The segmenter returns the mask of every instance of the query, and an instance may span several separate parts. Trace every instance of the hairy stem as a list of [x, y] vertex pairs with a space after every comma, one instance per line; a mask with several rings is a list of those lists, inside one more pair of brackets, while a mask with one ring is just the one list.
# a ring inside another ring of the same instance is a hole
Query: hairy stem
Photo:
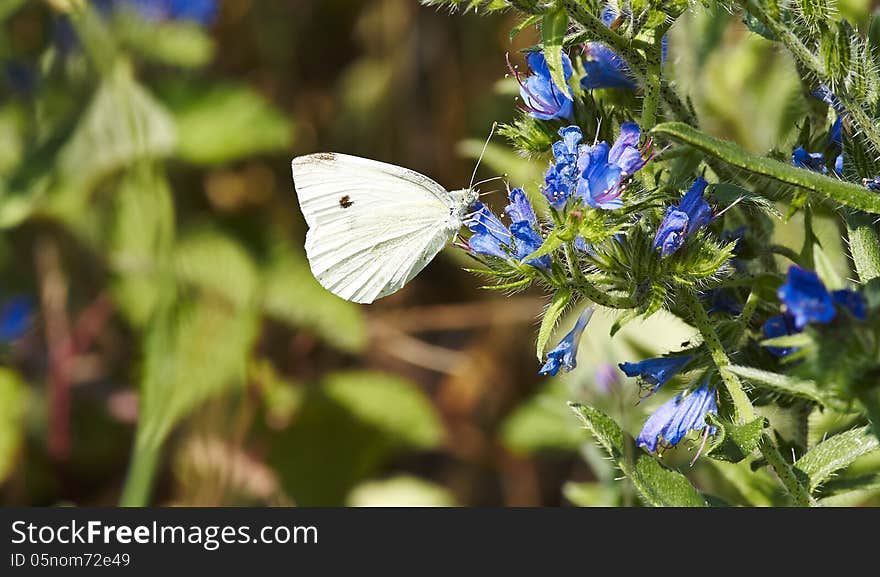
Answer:
[[685, 302], [711, 356], [715, 365], [719, 370], [720, 375], [734, 404], [736, 418], [739, 423], [752, 422], [755, 418], [755, 413], [750, 401], [744, 390], [738, 377], [724, 369], [731, 364], [703, 306], [693, 291], [684, 290]]
[[816, 506], [816, 502], [811, 496], [807, 488], [799, 480], [790, 465], [786, 462], [769, 436], [765, 433], [762, 437], [759, 446], [761, 453], [774, 470], [791, 498], [796, 506], [803, 507]]
[[648, 131], [655, 126], [658, 101], [660, 97], [660, 89], [662, 81], [662, 40], [669, 26], [662, 26], [655, 29], [654, 43], [646, 50], [646, 70], [644, 95], [642, 109], [641, 126], [644, 131]]

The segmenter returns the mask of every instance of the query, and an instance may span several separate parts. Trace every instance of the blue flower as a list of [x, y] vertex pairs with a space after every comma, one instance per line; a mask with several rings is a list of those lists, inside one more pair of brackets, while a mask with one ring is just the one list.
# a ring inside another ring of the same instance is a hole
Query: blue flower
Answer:
[[843, 117], [846, 115], [846, 111], [838, 97], [836, 97], [828, 86], [823, 83], [821, 83], [817, 89], [813, 91], [812, 95], [822, 101], [837, 112], [838, 117]]
[[580, 128], [576, 126], [568, 126], [560, 129], [559, 133], [561, 140], [554, 143], [552, 148], [555, 159], [555, 164], [551, 165], [545, 176], [545, 186], [542, 191], [550, 204], [557, 210], [563, 208], [569, 198], [576, 189], [578, 174], [577, 162], [580, 144], [583, 139], [583, 135]]
[[23, 96], [28, 96], [34, 93], [38, 84], [38, 76], [35, 67], [27, 63], [20, 61], [8, 61], [3, 64], [3, 74], [5, 82], [14, 93]]
[[630, 362], [620, 363], [619, 368], [629, 377], [637, 377], [651, 387], [649, 395], [654, 393], [676, 375], [694, 358], [689, 356], [677, 356], [653, 358], [634, 363]]
[[856, 291], [845, 289], [840, 290], [831, 291], [831, 296], [832, 300], [836, 305], [844, 308], [855, 318], [862, 321], [866, 319], [866, 304], [863, 295]]
[[682, 393], [660, 406], [647, 420], [637, 439], [637, 445], [646, 448], [651, 452], [656, 452], [658, 444], [662, 446], [676, 446], [691, 430], [701, 430], [708, 428], [708, 434], [714, 434], [716, 429], [707, 425], [705, 418], [708, 413], [717, 414], [717, 407], [714, 389], [710, 388], [708, 380], [690, 394]]
[[610, 209], [622, 208], [623, 203], [620, 197], [623, 191], [623, 181], [643, 167], [647, 163], [638, 147], [640, 136], [640, 129], [637, 123], [629, 122], [622, 125], [620, 134], [611, 149], [604, 141], [584, 149], [580, 154], [578, 160], [579, 179], [576, 192], [586, 203], [595, 208]]
[[880, 176], [869, 179], [865, 179], [863, 183], [868, 189], [875, 191], [880, 191]]
[[827, 323], [834, 319], [836, 313], [831, 296], [815, 272], [793, 265], [788, 269], [787, 280], [778, 290], [778, 296], [785, 305], [788, 313], [792, 315], [796, 329], [801, 330], [811, 321], [822, 323]]
[[808, 153], [801, 145], [792, 152], [792, 164], [795, 166], [824, 174], [828, 173], [825, 161], [825, 156], [821, 153]]
[[581, 86], [586, 90], [610, 88], [620, 88], [634, 90], [637, 86], [626, 63], [613, 51], [599, 42], [587, 42], [584, 47], [584, 53], [586, 57], [583, 63], [586, 74], [581, 80]]
[[[793, 318], [788, 314], [782, 314], [770, 318], [763, 324], [763, 332], [767, 339], [771, 339], [800, 333], [802, 330], [795, 327]], [[797, 351], [799, 347], [775, 347], [769, 346], [765, 348], [772, 354], [778, 357], [784, 357]]]
[[594, 312], [594, 307], [590, 306], [581, 314], [572, 330], [566, 335], [554, 349], [547, 353], [547, 361], [539, 371], [539, 374], [546, 375], [556, 376], [561, 368], [565, 373], [573, 370], [577, 364], [576, 359], [578, 346], [582, 335]]
[[6, 342], [16, 340], [22, 336], [28, 329], [33, 312], [33, 307], [31, 301], [27, 297], [21, 296], [10, 299], [0, 310], [0, 342]]
[[717, 288], [706, 291], [701, 295], [710, 303], [706, 311], [710, 314], [716, 312], [725, 313], [734, 316], [739, 315], [742, 311], [742, 305], [739, 300], [735, 297], [732, 290], [724, 288]]
[[473, 234], [467, 242], [472, 253], [508, 259], [509, 253], [507, 249], [512, 243], [512, 238], [510, 232], [498, 218], [481, 202], [477, 201], [474, 206], [475, 210], [471, 215], [466, 224]]
[[[509, 204], [504, 210], [511, 218], [512, 222], [509, 229], [481, 202], [475, 203], [473, 212], [466, 223], [469, 229], [474, 233], [468, 241], [469, 248], [473, 253], [507, 259], [513, 257], [520, 261], [540, 248], [543, 240], [537, 231], [538, 222], [531, 204], [521, 188], [511, 190], [509, 197]], [[525, 262], [528, 265], [548, 271], [552, 262], [548, 254]]]
[[654, 250], [661, 247], [661, 257], [669, 256], [678, 250], [683, 244], [686, 238], [694, 234], [700, 229], [710, 223], [712, 219], [712, 208], [703, 198], [704, 191], [708, 185], [707, 181], [701, 176], [694, 183], [677, 206], [669, 206], [655, 236], [653, 244]]
[[135, 10], [139, 15], [145, 19], [156, 22], [171, 20], [189, 21], [204, 26], [210, 25], [217, 16], [217, 5], [216, 0], [112, 0], [113, 7], [129, 7]]
[[[523, 101], [522, 108], [534, 118], [542, 120], [551, 120], [559, 118], [572, 118], [573, 103], [568, 86], [558, 87], [554, 84], [543, 52], [533, 52], [528, 54], [527, 59], [528, 64], [534, 73], [523, 81], [516, 70], [510, 67], [520, 86], [520, 94]], [[573, 73], [571, 62], [568, 56], [563, 52], [562, 56], [564, 77], [568, 83]]]

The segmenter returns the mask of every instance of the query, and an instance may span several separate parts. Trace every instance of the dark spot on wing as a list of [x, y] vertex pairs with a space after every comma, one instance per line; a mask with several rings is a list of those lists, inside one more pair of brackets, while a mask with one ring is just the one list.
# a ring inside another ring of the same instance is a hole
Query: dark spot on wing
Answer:
[[354, 204], [351, 200], [349, 195], [345, 195], [339, 199], [339, 206], [344, 209], [350, 207]]
[[331, 161], [335, 160], [335, 153], [317, 153], [312, 155], [316, 160], [326, 161]]

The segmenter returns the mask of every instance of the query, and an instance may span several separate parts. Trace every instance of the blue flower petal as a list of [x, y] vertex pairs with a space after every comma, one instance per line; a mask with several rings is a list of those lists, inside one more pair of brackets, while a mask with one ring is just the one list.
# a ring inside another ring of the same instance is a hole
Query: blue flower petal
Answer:
[[853, 317], [862, 321], [866, 319], [866, 305], [865, 300], [862, 294], [852, 290], [844, 289], [832, 291], [831, 296], [834, 303], [848, 310]]
[[4, 342], [16, 340], [22, 336], [28, 329], [33, 312], [33, 306], [29, 298], [22, 296], [17, 296], [5, 303], [0, 311], [0, 341]]
[[[796, 334], [802, 332], [795, 327], [793, 319], [788, 315], [778, 315], [768, 319], [763, 326], [764, 335], [769, 339]], [[767, 346], [767, 351], [778, 357], [784, 357], [797, 351], [799, 347], [777, 347]]]
[[532, 206], [528, 198], [523, 189], [516, 188], [510, 191], [509, 198], [509, 205], [505, 208], [505, 212], [509, 215], [513, 223], [521, 222], [525, 222], [536, 227], [537, 220]]
[[573, 370], [577, 365], [576, 359], [578, 347], [581, 337], [595, 310], [593, 306], [590, 306], [580, 315], [573, 328], [560, 342], [554, 349], [547, 353], [547, 361], [539, 371], [539, 374], [546, 375], [556, 376], [561, 368], [565, 373]]
[[786, 306], [789, 313], [793, 316], [795, 327], [800, 330], [809, 322], [827, 323], [834, 319], [836, 312], [830, 295], [816, 273], [793, 265], [788, 270], [787, 281], [778, 290], [778, 295], [780, 299]]
[[652, 387], [650, 394], [655, 392], [683, 369], [694, 357], [688, 356], [676, 356], [652, 358], [638, 362], [625, 362], [618, 365], [621, 370], [629, 377], [637, 377]]
[[[671, 446], [677, 445], [689, 431], [702, 430], [707, 427], [705, 418], [708, 413], [717, 414], [717, 403], [715, 397], [715, 392], [706, 380], [700, 387], [689, 394], [682, 393], [662, 405], [648, 418], [637, 439], [637, 445], [647, 448], [651, 452], [655, 452], [662, 438], [663, 442]], [[709, 427], [709, 434], [715, 433], [715, 427]]]

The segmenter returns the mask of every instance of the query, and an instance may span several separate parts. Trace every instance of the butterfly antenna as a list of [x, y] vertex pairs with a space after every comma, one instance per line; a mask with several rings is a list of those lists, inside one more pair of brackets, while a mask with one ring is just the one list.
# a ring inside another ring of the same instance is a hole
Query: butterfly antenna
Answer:
[[469, 190], [473, 188], [476, 175], [481, 162], [487, 149], [489, 143], [494, 134], [497, 127], [497, 122], [493, 122], [493, 124], [488, 137], [485, 142], [473, 172], [471, 180], [468, 188]]
[[739, 203], [744, 199], [744, 196], [740, 196], [733, 202], [728, 206], [716, 214], [714, 218], [717, 218], [721, 216]]
[[[472, 189], [478, 187], [483, 184], [490, 182], [507, 178], [508, 174], [504, 174], [505, 175], [490, 178], [477, 182], [472, 185]], [[482, 193], [485, 194], [489, 194], [487, 193]]]

